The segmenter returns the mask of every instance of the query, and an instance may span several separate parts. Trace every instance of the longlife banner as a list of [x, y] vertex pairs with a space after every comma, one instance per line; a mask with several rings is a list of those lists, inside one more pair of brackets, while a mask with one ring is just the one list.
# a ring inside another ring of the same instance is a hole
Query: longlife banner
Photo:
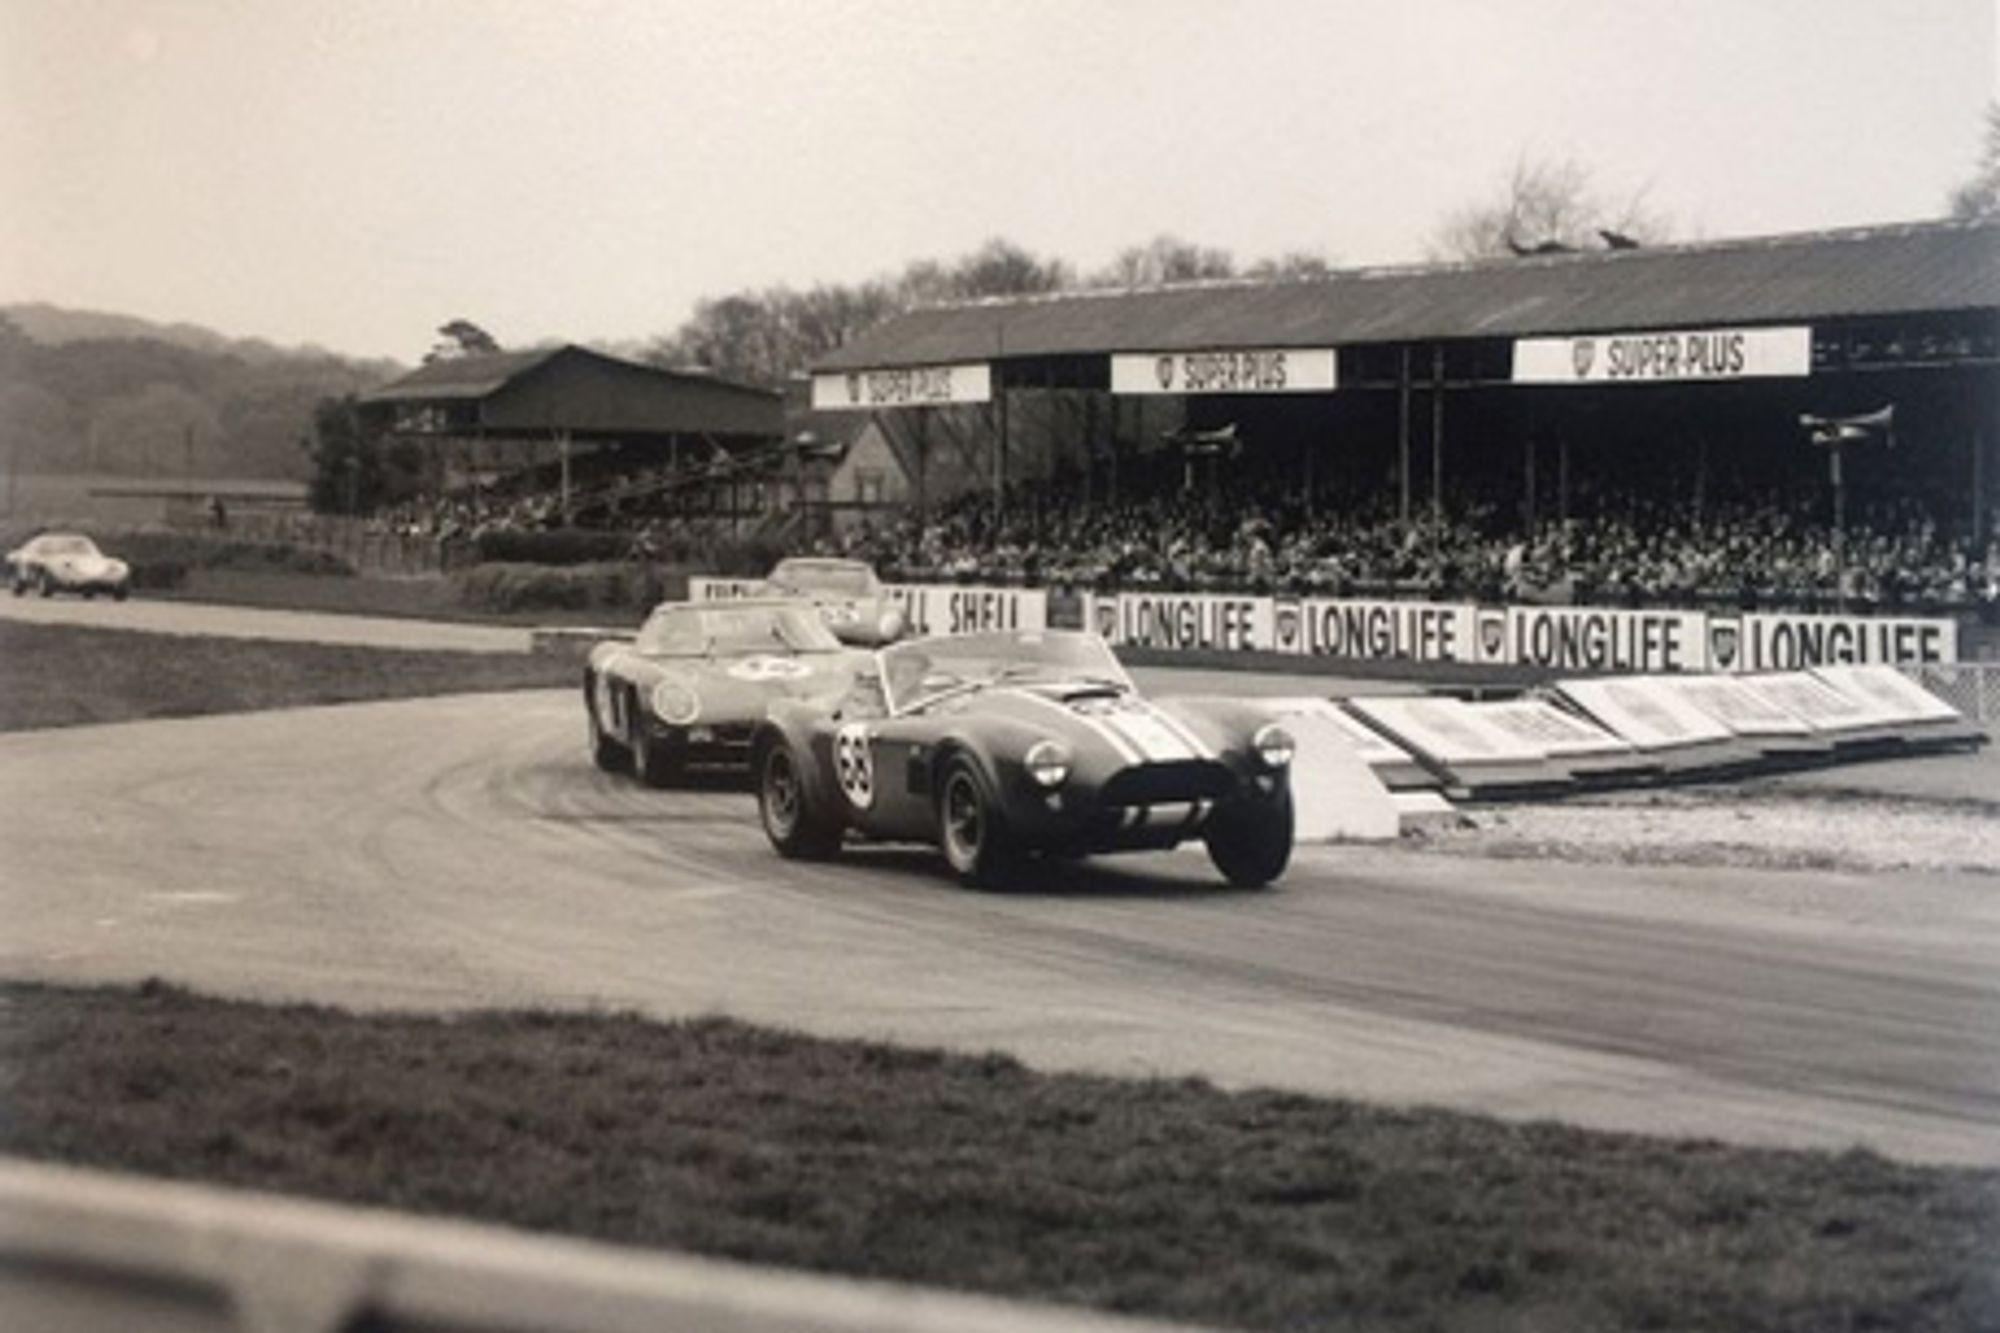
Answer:
[[1675, 609], [1630, 609], [1272, 597], [1207, 593], [1124, 592], [1086, 596], [1084, 624], [1117, 645], [1166, 650], [1259, 651], [1367, 662], [1399, 661], [1544, 667], [1555, 672], [1644, 674], [1709, 671], [1762, 672], [1830, 665], [1946, 663], [1958, 660], [1958, 626], [1954, 619], [1770, 613], [1725, 614]]

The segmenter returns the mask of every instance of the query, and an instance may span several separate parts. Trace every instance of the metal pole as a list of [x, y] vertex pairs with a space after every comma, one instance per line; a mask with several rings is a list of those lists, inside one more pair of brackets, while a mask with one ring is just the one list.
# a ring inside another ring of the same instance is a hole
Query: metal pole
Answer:
[[1410, 514], [1411, 498], [1410, 413], [1411, 378], [1410, 349], [1406, 344], [1401, 350], [1398, 386], [1398, 448], [1399, 520], [1407, 524]]
[[1845, 493], [1842, 443], [1837, 436], [1830, 445], [1830, 462], [1831, 478], [1834, 490], [1834, 547], [1836, 566], [1836, 609], [1845, 612]]
[[1441, 345], [1434, 345], [1432, 363], [1431, 426], [1431, 510], [1434, 552], [1439, 541], [1442, 522], [1442, 454], [1444, 395], [1443, 372], [1443, 355]]
[[1528, 534], [1532, 535], [1536, 520], [1536, 478], [1537, 444], [1531, 427], [1524, 446], [1524, 487], [1523, 518]]
[[1570, 516], [1569, 498], [1570, 494], [1569, 479], [1569, 440], [1566, 433], [1559, 437], [1558, 465], [1559, 475], [1559, 520], [1566, 525]]
[[560, 505], [565, 527], [574, 525], [571, 505], [571, 442], [568, 432], [560, 432], [557, 437], [560, 467]]

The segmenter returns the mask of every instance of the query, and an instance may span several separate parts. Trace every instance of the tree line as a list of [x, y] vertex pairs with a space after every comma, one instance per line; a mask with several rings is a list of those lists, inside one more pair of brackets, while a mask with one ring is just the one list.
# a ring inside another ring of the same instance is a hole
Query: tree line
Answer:
[[146, 337], [127, 336], [46, 343], [30, 338], [14, 321], [0, 313], [0, 463], [24, 473], [180, 478], [305, 479], [312, 467], [303, 445], [316, 404], [330, 395], [353, 393], [394, 373], [395, 367], [323, 355], [253, 358]]

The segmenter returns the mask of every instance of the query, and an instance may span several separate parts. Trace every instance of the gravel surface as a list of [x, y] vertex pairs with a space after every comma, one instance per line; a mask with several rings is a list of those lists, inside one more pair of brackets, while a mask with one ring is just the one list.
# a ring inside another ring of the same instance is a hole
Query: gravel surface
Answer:
[[1452, 854], [1512, 858], [1552, 858], [1573, 861], [1855, 871], [1912, 870], [2000, 875], [2000, 801], [1972, 795], [1932, 798], [1802, 789], [1774, 781], [1600, 795], [1552, 802], [1470, 806], [1460, 827], [1429, 831], [1405, 841], [1412, 846]]

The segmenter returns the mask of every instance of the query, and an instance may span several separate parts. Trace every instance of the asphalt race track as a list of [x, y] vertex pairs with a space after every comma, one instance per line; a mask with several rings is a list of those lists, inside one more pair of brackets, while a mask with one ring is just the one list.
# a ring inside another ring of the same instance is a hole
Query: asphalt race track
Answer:
[[813, 1031], [1014, 1052], [1042, 1067], [1173, 1074], [1770, 1144], [1868, 1147], [1918, 1160], [2000, 1163], [2000, 904], [1989, 878], [1591, 867], [1455, 857], [1400, 849], [1303, 848], [1283, 885], [1261, 893], [1225, 890], [1199, 851], [1101, 861], [1007, 895], [959, 889], [924, 851], [857, 849], [832, 866], [797, 867], [770, 853], [742, 785], [657, 793], [590, 767], [579, 699], [553, 690], [0, 735], [2, 974], [79, 982], [163, 976], [213, 991], [374, 1007], [526, 1005], [636, 1007], [661, 1016], [720, 1011]]

